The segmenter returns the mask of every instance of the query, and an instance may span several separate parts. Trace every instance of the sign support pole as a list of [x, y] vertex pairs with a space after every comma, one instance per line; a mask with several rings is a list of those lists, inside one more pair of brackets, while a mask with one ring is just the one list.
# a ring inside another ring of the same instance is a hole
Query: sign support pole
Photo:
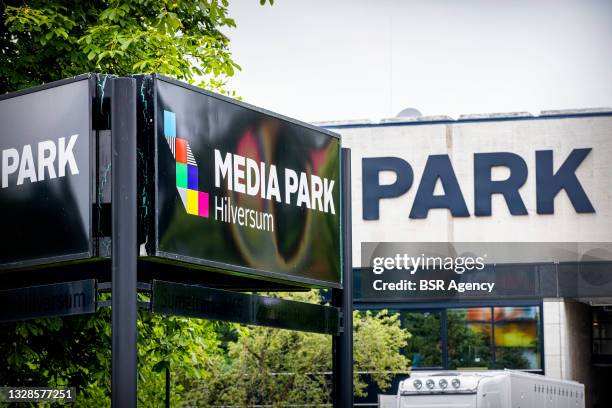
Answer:
[[165, 370], [165, 406], [166, 408], [170, 408], [170, 369], [168, 365]]
[[137, 151], [136, 138], [136, 84], [133, 78], [118, 78], [112, 80], [111, 124], [112, 152], [112, 185], [111, 189], [112, 205], [112, 378], [111, 396], [113, 408], [137, 407], [137, 201], [136, 195], [137, 189], [136, 164]]
[[352, 322], [353, 300], [352, 292], [353, 288], [352, 265], [352, 239], [351, 188], [351, 151], [347, 148], [341, 148], [341, 175], [342, 187], [341, 194], [342, 260], [343, 290], [332, 289], [332, 304], [342, 309], [343, 332], [338, 336], [333, 336], [333, 408], [353, 408], [353, 326]]

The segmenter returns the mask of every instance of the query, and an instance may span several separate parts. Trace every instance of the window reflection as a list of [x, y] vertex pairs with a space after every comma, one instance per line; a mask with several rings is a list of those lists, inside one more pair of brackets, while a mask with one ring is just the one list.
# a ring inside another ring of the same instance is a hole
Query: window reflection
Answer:
[[491, 308], [467, 308], [463, 309], [448, 309], [448, 354], [449, 362], [448, 364], [450, 369], [468, 368], [489, 368], [491, 364]]
[[402, 327], [407, 328], [412, 335], [406, 348], [406, 355], [410, 358], [413, 368], [436, 367], [442, 367], [442, 362], [440, 312], [404, 312], [401, 316]]
[[608, 356], [612, 355], [612, 316], [602, 308], [594, 308], [592, 311], [593, 315], [592, 320], [592, 334], [593, 354], [596, 356]]
[[[412, 335], [404, 352], [411, 361], [413, 368], [480, 369], [541, 369], [540, 330], [540, 310], [539, 306], [517, 307], [490, 307], [451, 308], [437, 311], [392, 310], [401, 316], [401, 323]], [[442, 348], [442, 340], [445, 336], [448, 346], [446, 352], [447, 363], [445, 365], [445, 352]], [[610, 353], [609, 349], [597, 343], [594, 348], [603, 349]], [[446, 326], [442, 322], [446, 313]], [[594, 327], [594, 332], [599, 333], [599, 328]], [[610, 346], [611, 341], [605, 345]]]
[[500, 368], [525, 369], [533, 369], [540, 368], [540, 356], [538, 344], [539, 317], [539, 308], [535, 307], [509, 307], [497, 308], [494, 308], [494, 334], [495, 342], [496, 362], [495, 367]]

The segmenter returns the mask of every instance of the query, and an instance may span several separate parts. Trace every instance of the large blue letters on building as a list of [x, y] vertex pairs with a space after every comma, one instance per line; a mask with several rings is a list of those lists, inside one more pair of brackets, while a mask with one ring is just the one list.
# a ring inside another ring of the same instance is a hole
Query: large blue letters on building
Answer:
[[[524, 215], [528, 213], [519, 191], [526, 181], [529, 170], [524, 159], [517, 154], [508, 152], [474, 153], [474, 216], [492, 216], [491, 201], [494, 194], [503, 195], [511, 215]], [[576, 175], [576, 171], [590, 152], [592, 148], [579, 148], [572, 151], [555, 173], [553, 166], [553, 150], [535, 151], [536, 194], [537, 214], [554, 214], [554, 199], [561, 190], [565, 191], [572, 205], [577, 213], [595, 213], [594, 208]], [[409, 216], [412, 220], [426, 218], [430, 209], [447, 208], [454, 217], [469, 217], [470, 213], [448, 154], [428, 156]], [[380, 200], [388, 198], [398, 197], [408, 192], [414, 181], [414, 173], [410, 164], [399, 157], [373, 157], [362, 159], [363, 220], [376, 220], [380, 218], [379, 209]], [[501, 166], [507, 168], [510, 175], [506, 180], [492, 180], [492, 168]], [[396, 180], [390, 184], [380, 184], [378, 174], [383, 171], [390, 171], [396, 174]], [[439, 179], [445, 193], [436, 195], [434, 190]]]

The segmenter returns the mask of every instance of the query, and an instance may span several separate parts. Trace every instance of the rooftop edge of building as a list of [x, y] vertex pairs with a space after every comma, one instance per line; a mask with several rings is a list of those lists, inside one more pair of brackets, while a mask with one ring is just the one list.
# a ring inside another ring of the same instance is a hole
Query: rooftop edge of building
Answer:
[[493, 121], [521, 119], [555, 118], [589, 116], [612, 116], [612, 107], [599, 107], [595, 108], [566, 109], [554, 110], [543, 110], [538, 114], [533, 114], [529, 112], [510, 112], [494, 113], [472, 114], [462, 114], [456, 119], [446, 115], [437, 115], [413, 117], [405, 117], [385, 118], [378, 121], [367, 119], [322, 121], [312, 122], [313, 125], [325, 128], [360, 127], [373, 127], [380, 126], [421, 124], [442, 123], [457, 123], [471, 121]]

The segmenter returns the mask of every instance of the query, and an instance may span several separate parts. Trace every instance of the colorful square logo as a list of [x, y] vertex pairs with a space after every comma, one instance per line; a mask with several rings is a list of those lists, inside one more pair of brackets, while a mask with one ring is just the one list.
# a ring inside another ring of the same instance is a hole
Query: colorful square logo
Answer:
[[188, 142], [186, 139], [176, 137], [176, 117], [175, 113], [168, 111], [164, 111], [164, 133], [165, 139], [175, 159], [176, 183], [177, 192], [188, 214], [206, 218], [209, 218], [209, 194], [206, 192], [198, 191], [199, 183], [199, 176], [198, 167]]

